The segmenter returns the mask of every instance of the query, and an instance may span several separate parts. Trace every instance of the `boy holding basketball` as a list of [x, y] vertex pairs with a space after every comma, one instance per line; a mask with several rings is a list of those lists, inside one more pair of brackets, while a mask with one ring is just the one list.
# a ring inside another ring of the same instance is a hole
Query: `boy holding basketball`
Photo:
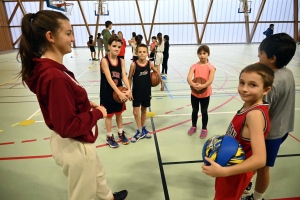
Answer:
[[[105, 120], [105, 124], [107, 132], [107, 137], [106, 141], [109, 146], [116, 149], [119, 145], [115, 140], [111, 130], [112, 128], [112, 117], [115, 113], [116, 117], [116, 121], [118, 129], [118, 135], [123, 145], [129, 144], [129, 140], [126, 138], [125, 133], [122, 128], [122, 113], [126, 108], [125, 103], [127, 100], [132, 98], [130, 87], [126, 74], [125, 67], [125, 63], [123, 59], [118, 58], [122, 43], [121, 44], [121, 39], [116, 36], [111, 36], [108, 41], [108, 47], [110, 51], [101, 61], [100, 68], [101, 73], [100, 94], [100, 104], [106, 108], [107, 112], [107, 116]], [[122, 82], [123, 81], [128, 89], [125, 93], [123, 93], [117, 88], [123, 85]], [[116, 92], [118, 96], [123, 103], [117, 103], [113, 98], [113, 92]]]
[[[187, 77], [187, 82], [192, 88], [191, 94], [192, 114], [192, 125], [188, 132], [188, 135], [192, 135], [196, 132], [197, 128], [197, 124], [199, 108], [199, 102], [201, 107], [202, 121], [202, 129], [200, 133], [200, 138], [203, 139], [207, 136], [208, 132], [207, 128], [208, 118], [208, 107], [210, 99], [210, 95], [212, 94], [212, 90], [211, 85], [214, 79], [214, 76], [216, 69], [208, 60], [208, 56], [210, 55], [210, 48], [206, 45], [202, 45], [197, 49], [197, 54], [200, 61], [190, 67], [189, 73]], [[205, 80], [202, 84], [193, 82], [193, 76], [195, 80], [196, 78], [201, 78]], [[206, 91], [202, 90], [206, 88]]]
[[[267, 159], [266, 165], [257, 170], [257, 176], [254, 194], [243, 198], [247, 200], [253, 200], [251, 199], [259, 200], [263, 199], [263, 196], [269, 185], [270, 177], [269, 169], [274, 166], [275, 162], [280, 146], [294, 129], [295, 107], [295, 83], [292, 71], [286, 67], [294, 55], [296, 50], [296, 42], [287, 33], [280, 33], [278, 34], [270, 35], [261, 42], [258, 55], [260, 63], [264, 64], [271, 68], [275, 73], [274, 83], [270, 92], [266, 95], [265, 99], [270, 105], [269, 113], [271, 122], [271, 129], [269, 134], [265, 141], [266, 145]], [[246, 190], [250, 192], [252, 183], [250, 183]]]
[[[150, 107], [151, 95], [151, 80], [150, 73], [151, 69], [157, 74], [161, 84], [161, 92], [165, 89], [161, 78], [159, 75], [159, 71], [155, 68], [153, 62], [146, 60], [148, 53], [148, 49], [146, 44], [140, 44], [137, 48], [137, 53], [138, 59], [131, 64], [129, 73], [129, 77], [128, 77], [130, 85], [132, 85], [132, 89], [133, 99], [132, 103], [133, 107], [133, 112], [136, 122], [138, 128], [136, 133], [132, 138], [131, 142], [136, 142], [144, 138], [151, 138], [151, 135], [147, 129], [145, 124], [146, 118], [146, 111], [147, 107]], [[141, 109], [141, 114], [139, 113]]]
[[211, 164], [209, 166], [205, 164], [202, 167], [202, 171], [206, 174], [213, 177], [217, 177], [215, 181], [215, 200], [240, 200], [245, 188], [250, 181], [253, 175], [253, 171], [260, 168], [265, 165], [266, 161], [265, 137], [266, 137], [270, 129], [270, 121], [268, 113], [269, 105], [263, 101], [263, 97], [270, 91], [274, 78], [274, 73], [270, 68], [265, 65], [258, 63], [246, 67], [240, 72], [238, 91], [242, 100], [244, 101], [244, 105], [235, 115], [228, 128], [226, 134], [235, 138], [243, 147], [245, 154], [245, 161], [235, 165], [223, 167], [209, 158], [205, 157], [205, 160]]

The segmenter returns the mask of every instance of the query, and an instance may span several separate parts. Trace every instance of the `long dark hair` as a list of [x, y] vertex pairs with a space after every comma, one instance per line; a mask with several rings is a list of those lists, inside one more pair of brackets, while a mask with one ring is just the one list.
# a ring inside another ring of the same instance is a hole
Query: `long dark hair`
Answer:
[[59, 20], [59, 19], [64, 20], [69, 20], [65, 15], [59, 12], [52, 11], [48, 10], [43, 10], [36, 13], [36, 14], [32, 13], [26, 14], [22, 19], [21, 26], [21, 30], [22, 34], [19, 46], [19, 54], [21, 59], [22, 67], [21, 71], [20, 71], [18, 76], [22, 78], [22, 82], [26, 81], [30, 76], [34, 68], [34, 63], [33, 58], [40, 58], [47, 49], [48, 43], [46, 37], [46, 33], [49, 31], [55, 35], [58, 33], [61, 26]]
[[141, 43], [141, 38], [139, 36], [135, 36], [136, 45], [139, 46]]
[[159, 32], [157, 35], [157, 37], [159, 45], [163, 44], [162, 43], [162, 33]]

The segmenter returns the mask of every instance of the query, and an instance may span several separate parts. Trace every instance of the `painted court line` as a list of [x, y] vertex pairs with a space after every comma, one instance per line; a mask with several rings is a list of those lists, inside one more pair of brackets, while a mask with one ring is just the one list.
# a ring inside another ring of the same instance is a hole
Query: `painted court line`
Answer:
[[24, 140], [20, 143], [34, 142], [38, 140], [36, 139], [33, 139], [29, 140]]

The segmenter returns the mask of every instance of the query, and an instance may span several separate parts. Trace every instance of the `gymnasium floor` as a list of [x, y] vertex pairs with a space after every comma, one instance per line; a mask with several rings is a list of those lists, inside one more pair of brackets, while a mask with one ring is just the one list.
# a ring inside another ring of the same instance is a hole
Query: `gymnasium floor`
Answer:
[[[105, 145], [105, 138], [104, 119], [98, 122], [100, 134], [96, 142], [98, 156], [104, 165], [109, 185], [115, 192], [126, 188], [129, 192], [128, 200], [162, 200], [166, 199], [177, 200], [205, 200], [212, 199], [214, 195], [214, 179], [205, 175], [201, 171], [202, 159], [201, 152], [205, 140], [199, 138], [199, 133], [188, 137], [187, 132], [191, 125], [190, 91], [186, 79], [187, 74], [190, 66], [198, 61], [196, 53], [198, 45], [181, 46], [171, 45], [170, 52], [168, 77], [164, 80], [165, 86], [165, 91], [159, 91], [159, 87], [153, 88], [151, 111], [157, 113], [153, 119], [147, 119], [147, 126], [149, 130], [157, 132], [152, 139], [144, 139], [135, 144], [125, 146], [121, 144], [118, 149], [112, 149]], [[49, 141], [50, 132], [44, 123], [35, 95], [22, 85], [19, 80], [12, 81], [18, 72], [21, 65], [16, 61], [16, 51], [0, 55], [0, 180], [0, 200], [63, 200], [67, 199], [67, 180], [51, 156]], [[217, 67], [209, 109], [209, 136], [225, 133], [230, 121], [238, 109], [242, 107], [242, 102], [237, 92], [238, 76], [241, 69], [247, 65], [258, 61], [257, 54], [258, 44], [236, 44], [234, 45], [210, 45], [211, 51], [210, 62]], [[288, 66], [294, 73], [296, 85], [296, 106], [295, 131], [291, 133], [281, 148], [275, 166], [271, 171], [271, 182], [265, 196], [266, 199], [283, 199], [287, 198], [300, 199], [299, 181], [300, 177], [300, 123], [300, 45], [298, 45], [296, 54]], [[88, 48], [76, 48], [72, 53], [65, 56], [64, 63], [76, 76], [79, 81], [87, 90], [90, 100], [99, 103], [99, 61], [90, 61], [90, 53]], [[134, 135], [136, 126], [132, 113], [131, 102], [127, 102], [127, 110], [123, 115], [124, 130], [130, 138]], [[28, 126], [20, 126], [19, 122], [27, 119], [34, 119], [35, 123]], [[129, 70], [131, 49], [127, 47], [126, 60], [126, 68]], [[197, 122], [201, 129], [201, 116]]]

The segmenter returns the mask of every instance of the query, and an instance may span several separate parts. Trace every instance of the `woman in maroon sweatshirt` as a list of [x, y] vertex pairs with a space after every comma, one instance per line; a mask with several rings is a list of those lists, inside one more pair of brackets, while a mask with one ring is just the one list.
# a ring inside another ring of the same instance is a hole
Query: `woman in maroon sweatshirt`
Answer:
[[107, 115], [105, 108], [89, 101], [86, 90], [80, 85], [72, 73], [62, 64], [64, 55], [71, 52], [71, 44], [74, 40], [71, 26], [67, 17], [63, 13], [44, 10], [34, 14], [27, 14], [23, 17], [21, 27], [22, 33], [19, 52], [22, 60], [22, 68], [20, 75], [32, 92], [36, 94], [46, 124], [51, 130], [51, 137], [50, 144], [53, 156], [57, 164], [62, 167], [62, 171], [68, 179], [68, 195], [70, 200], [88, 200], [96, 198], [103, 200], [122, 200], [126, 198], [127, 194], [126, 190], [121, 191], [113, 194], [107, 184], [104, 175], [104, 169], [97, 155], [94, 143], [98, 135], [97, 121]]

